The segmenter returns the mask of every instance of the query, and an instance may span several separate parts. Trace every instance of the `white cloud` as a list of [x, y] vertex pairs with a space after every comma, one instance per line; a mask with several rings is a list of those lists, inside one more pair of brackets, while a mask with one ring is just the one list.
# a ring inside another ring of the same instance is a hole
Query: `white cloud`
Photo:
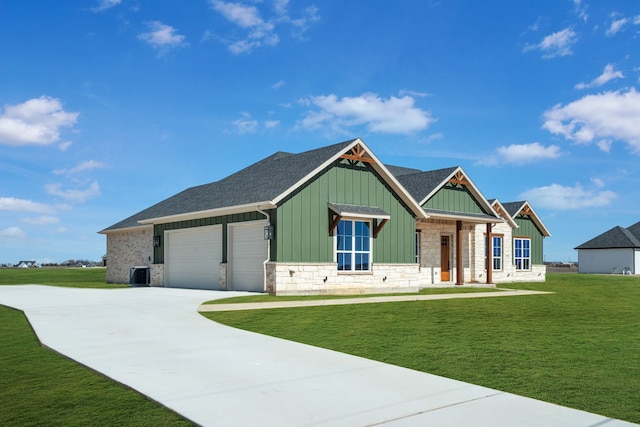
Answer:
[[530, 201], [534, 206], [553, 210], [573, 210], [606, 206], [612, 203], [619, 195], [611, 191], [601, 190], [586, 190], [579, 183], [572, 187], [560, 185], [555, 183], [548, 186], [534, 188], [524, 192], [518, 197]]
[[0, 211], [28, 212], [45, 214], [52, 213], [56, 210], [52, 207], [45, 204], [34, 202], [30, 200], [13, 198], [14, 197], [0, 197]]
[[518, 164], [518, 165], [535, 162], [539, 160], [550, 159], [554, 159], [561, 156], [560, 147], [553, 145], [546, 147], [537, 142], [534, 142], [529, 144], [512, 144], [508, 146], [504, 146], [498, 147], [496, 151], [501, 163], [505, 163]]
[[294, 28], [293, 35], [297, 37], [306, 31], [313, 22], [319, 20], [316, 6], [309, 6], [303, 9], [299, 18], [293, 18], [289, 15], [288, 0], [277, 0], [273, 2], [272, 16], [265, 20], [256, 6], [233, 2], [228, 2], [220, 0], [208, 0], [211, 8], [222, 15], [227, 20], [242, 30], [242, 37], [232, 41], [226, 41], [229, 51], [235, 54], [247, 53], [261, 46], [274, 46], [279, 43], [280, 38], [276, 31], [276, 24], [289, 24]]
[[111, 8], [121, 3], [121, 0], [99, 0], [97, 6], [91, 9], [94, 12], [102, 12]]
[[605, 33], [608, 36], [612, 36], [619, 32], [629, 21], [627, 18], [622, 18], [620, 19], [614, 20], [610, 26]]
[[185, 36], [176, 33], [176, 29], [159, 21], [153, 21], [147, 24], [150, 31], [139, 35], [138, 38], [143, 41], [149, 44], [158, 51], [158, 56], [162, 56], [175, 48], [186, 46], [189, 44], [185, 42]]
[[614, 71], [614, 67], [613, 64], [607, 64], [602, 74], [593, 80], [589, 83], [580, 83], [575, 86], [576, 89], [582, 89], [601, 86], [612, 80], [619, 78], [624, 78], [623, 72], [619, 71]]
[[66, 141], [59, 144], [58, 147], [61, 151], [66, 151], [72, 144], [72, 142], [70, 141]]
[[26, 233], [21, 229], [18, 227], [10, 227], [3, 230], [0, 230], [0, 238], [9, 239], [23, 239], [26, 237]]
[[591, 178], [591, 182], [598, 188], [602, 188], [605, 185], [603, 180], [598, 178]]
[[79, 113], [65, 112], [60, 101], [57, 99], [45, 96], [34, 98], [20, 104], [4, 106], [4, 111], [0, 116], [0, 143], [17, 146], [26, 145], [45, 145], [57, 142], [60, 138], [60, 129], [64, 127], [71, 127], [76, 123]]
[[104, 163], [93, 160], [89, 160], [81, 163], [74, 167], [69, 169], [63, 169], [53, 170], [52, 173], [56, 175], [70, 175], [89, 170], [96, 169], [101, 169], [107, 167]]
[[59, 224], [61, 220], [57, 217], [53, 216], [38, 216], [40, 217], [26, 218], [22, 218], [21, 221], [28, 224], [33, 225], [48, 225]]
[[606, 92], [593, 95], [587, 95], [580, 99], [565, 105], [558, 104], [543, 114], [544, 120], [543, 128], [554, 134], [563, 136], [567, 139], [579, 144], [598, 143], [601, 149], [610, 147], [610, 140], [625, 142], [633, 153], [640, 154], [640, 93], [636, 92], [635, 87], [627, 91]]
[[571, 55], [573, 53], [571, 49], [573, 45], [577, 42], [577, 34], [570, 28], [566, 28], [562, 30], [551, 34], [545, 37], [540, 43], [533, 45], [527, 45], [524, 49], [525, 52], [533, 50], [539, 50], [543, 52], [543, 58], [554, 58], [554, 57]]
[[243, 113], [243, 118], [238, 119], [232, 122], [237, 130], [238, 134], [243, 134], [256, 133], [258, 125], [258, 121], [254, 119], [247, 113]]
[[83, 190], [73, 189], [63, 189], [61, 184], [48, 184], [44, 187], [48, 194], [60, 197], [71, 202], [81, 203], [90, 198], [95, 197], [100, 195], [100, 191], [98, 183], [94, 181], [89, 187]]
[[281, 80], [272, 85], [271, 88], [275, 90], [279, 89], [285, 85], [285, 82]]
[[392, 95], [389, 99], [380, 98], [376, 93], [366, 93], [356, 97], [344, 97], [340, 99], [334, 94], [311, 97], [300, 100], [305, 105], [317, 108], [313, 111], [308, 111], [305, 118], [298, 123], [301, 127], [313, 129], [327, 127], [342, 132], [345, 128], [353, 126], [364, 125], [372, 132], [384, 133], [409, 134], [423, 130], [436, 121], [429, 111], [422, 110], [414, 105], [414, 98], [406, 95], [399, 98]]
[[280, 123], [280, 121], [278, 120], [269, 120], [265, 121], [265, 127], [269, 129], [277, 127]]
[[587, 6], [582, 4], [582, 0], [573, 0], [574, 5], [576, 14], [586, 23], [588, 19], [588, 15], [586, 11], [587, 10]]

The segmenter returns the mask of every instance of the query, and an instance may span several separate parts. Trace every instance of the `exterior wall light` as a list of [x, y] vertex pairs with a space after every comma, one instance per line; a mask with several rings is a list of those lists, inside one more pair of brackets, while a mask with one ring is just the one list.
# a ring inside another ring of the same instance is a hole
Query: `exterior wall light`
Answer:
[[269, 224], [265, 226], [264, 227], [264, 240], [273, 240], [274, 238], [274, 226], [270, 224]]
[[153, 237], [153, 247], [156, 248], [161, 246], [161, 236], [157, 235]]

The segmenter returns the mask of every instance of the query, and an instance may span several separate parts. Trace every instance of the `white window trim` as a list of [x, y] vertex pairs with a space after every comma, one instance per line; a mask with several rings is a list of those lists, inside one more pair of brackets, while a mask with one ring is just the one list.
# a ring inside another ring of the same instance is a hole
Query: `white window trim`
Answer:
[[[373, 244], [375, 239], [373, 237], [373, 222], [370, 218], [348, 217], [344, 217], [339, 221], [349, 221], [353, 223], [352, 230], [353, 230], [352, 239], [352, 250], [348, 252], [352, 257], [352, 261], [351, 265], [355, 267], [355, 253], [368, 253], [369, 257], [369, 270], [337, 270], [339, 274], [371, 274], [373, 269]], [[355, 222], [364, 222], [369, 224], [369, 251], [355, 251]], [[337, 227], [333, 237], [333, 262], [337, 263], [338, 254], [337, 241], [338, 236]], [[348, 253], [345, 251], [341, 251], [341, 253]]]
[[[531, 250], [532, 252], [531, 241], [532, 239], [529, 237], [513, 237], [513, 254], [514, 266], [516, 271], [532, 271]], [[529, 256], [527, 257], [521, 256], [523, 257], [517, 257], [516, 254], [517, 253], [516, 246], [516, 241], [518, 240], [525, 241], [529, 241]], [[528, 260], [528, 268], [518, 268], [517, 260], [519, 259], [523, 260]]]

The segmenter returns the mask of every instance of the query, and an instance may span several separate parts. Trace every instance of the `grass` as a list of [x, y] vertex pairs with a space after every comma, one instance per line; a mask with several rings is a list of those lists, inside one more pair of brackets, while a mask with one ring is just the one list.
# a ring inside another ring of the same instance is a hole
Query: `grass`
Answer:
[[[192, 425], [189, 421], [132, 390], [41, 346], [22, 312], [0, 306], [0, 425], [7, 426], [77, 426], [100, 425], [137, 426], [167, 426]], [[0, 284], [19, 284], [32, 283], [80, 287], [122, 287], [117, 285], [105, 286], [105, 269], [0, 269]]]
[[316, 300], [339, 299], [374, 297], [385, 296], [399, 296], [420, 295], [439, 294], [462, 293], [489, 292], [500, 292], [500, 290], [495, 288], [481, 288], [459, 287], [457, 288], [438, 288], [424, 289], [416, 293], [398, 293], [376, 294], [361, 294], [339, 295], [308, 295], [286, 296], [276, 296], [268, 294], [260, 294], [247, 296], [233, 297], [208, 301], [202, 304], [221, 304], [274, 302], [287, 301]]
[[114, 288], [129, 287], [129, 285], [119, 284], [106, 284], [106, 268], [31, 268], [25, 269], [9, 268], [0, 269], [0, 285], [25, 284], [41, 284], [70, 287], [95, 288]]
[[496, 298], [407, 302], [214, 313], [202, 313], [208, 318], [232, 326], [386, 362], [633, 422], [640, 423], [638, 395], [640, 388], [640, 277], [549, 274], [545, 283], [509, 284], [509, 288], [556, 292], [550, 295]]

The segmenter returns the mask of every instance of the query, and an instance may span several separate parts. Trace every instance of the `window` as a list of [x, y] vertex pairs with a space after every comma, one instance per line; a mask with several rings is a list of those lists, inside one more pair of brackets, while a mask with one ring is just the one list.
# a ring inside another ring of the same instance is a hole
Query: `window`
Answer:
[[420, 231], [416, 229], [415, 236], [415, 242], [414, 246], [415, 256], [415, 263], [419, 264], [420, 262]]
[[369, 221], [344, 220], [340, 220], [337, 226], [336, 239], [336, 259], [339, 271], [370, 271], [371, 267], [371, 227]]
[[531, 266], [530, 261], [531, 263], [531, 240], [528, 238], [514, 238], [514, 259], [516, 270], [530, 270]]
[[502, 243], [503, 241], [502, 236], [492, 236], [492, 245], [493, 249], [492, 254], [492, 270], [502, 270], [502, 254], [503, 256]]

